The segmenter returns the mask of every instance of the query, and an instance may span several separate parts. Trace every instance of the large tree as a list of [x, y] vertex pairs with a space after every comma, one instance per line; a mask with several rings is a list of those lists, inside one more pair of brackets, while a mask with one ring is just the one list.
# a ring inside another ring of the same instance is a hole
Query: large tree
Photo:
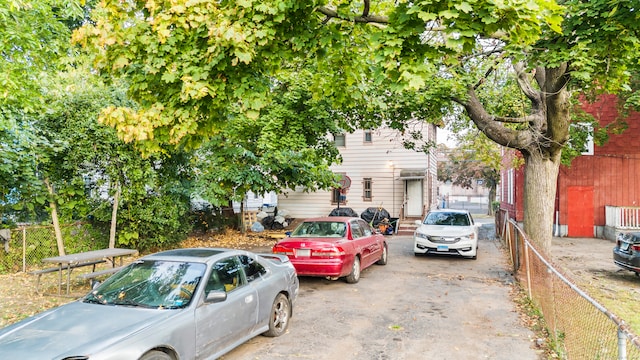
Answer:
[[344, 115], [336, 114], [324, 99], [314, 99], [309, 89], [309, 73], [302, 70], [296, 72], [281, 73], [277, 83], [273, 83], [272, 92], [277, 95], [263, 112], [258, 122], [240, 114], [228, 119], [219, 130], [210, 134], [209, 139], [196, 153], [195, 162], [198, 195], [216, 206], [226, 205], [229, 200], [241, 201], [248, 191], [260, 194], [271, 192], [280, 193], [284, 190], [302, 187], [309, 191], [333, 186], [338, 180], [328, 167], [333, 163], [339, 161], [339, 153], [328, 133], [341, 133], [345, 130], [340, 120]]
[[48, 203], [54, 223], [59, 253], [65, 253], [57, 215], [56, 203], [53, 197], [54, 188], [47, 171], [57, 144], [49, 141], [36, 125], [38, 114], [47, 112], [48, 104], [44, 99], [43, 91], [51, 75], [55, 75], [66, 57], [72, 54], [69, 39], [73, 26], [83, 18], [83, 9], [78, 1], [44, 0], [40, 1], [18, 0], [0, 2], [0, 83], [3, 87], [0, 96], [0, 155], [3, 160], [0, 166], [0, 208], [2, 220], [25, 220], [25, 217], [5, 216], [7, 206], [19, 211], [26, 209], [26, 218], [33, 221], [39, 205]]
[[[15, 220], [25, 220], [28, 212], [32, 215], [37, 203], [45, 204], [46, 196], [42, 182], [36, 174], [37, 170], [31, 155], [39, 148], [48, 146], [45, 140], [33, 129], [31, 116], [44, 108], [41, 95], [43, 74], [55, 72], [59, 57], [69, 49], [70, 30], [60, 19], [77, 5], [70, 1], [67, 6], [60, 6], [57, 12], [52, 9], [53, 2], [62, 5], [59, 1], [43, 1], [35, 2], [14, 0], [0, 2], [0, 85], [0, 158], [0, 206], [5, 207], [24, 204], [24, 209], [29, 208], [23, 217], [14, 217]], [[26, 199], [32, 199], [28, 204]]]
[[[524, 227], [531, 237], [545, 247], [550, 246], [556, 181], [562, 150], [569, 139], [571, 100], [573, 93], [616, 92], [628, 84], [628, 68], [637, 66], [638, 36], [638, 8], [627, 0], [501, 1], [488, 0], [348, 1], [291, 1], [287, 0], [197, 1], [105, 1], [93, 14], [95, 25], [86, 26], [75, 34], [75, 39], [94, 53], [96, 69], [108, 76], [125, 76], [131, 84], [130, 95], [141, 105], [140, 109], [111, 108], [103, 113], [104, 121], [116, 127], [125, 139], [142, 141], [147, 150], [158, 150], [162, 143], [195, 145], [207, 139], [217, 126], [239, 112], [254, 120], [273, 96], [271, 89], [281, 67], [292, 59], [321, 70], [311, 89], [317, 97], [325, 97], [340, 105], [365, 98], [360, 85], [373, 82], [386, 85], [389, 91], [417, 91], [429, 101], [420, 118], [438, 120], [460, 107], [489, 139], [520, 151], [526, 162]], [[525, 104], [515, 116], [489, 112], [482, 102], [485, 85], [493, 81], [492, 72], [509, 64]]]

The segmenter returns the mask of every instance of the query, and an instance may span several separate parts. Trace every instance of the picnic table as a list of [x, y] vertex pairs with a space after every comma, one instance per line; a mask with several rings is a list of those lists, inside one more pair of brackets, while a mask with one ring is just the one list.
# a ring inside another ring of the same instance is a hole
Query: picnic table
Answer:
[[138, 254], [138, 251], [134, 249], [114, 248], [107, 249], [103, 249], [52, 257], [42, 259], [42, 262], [47, 263], [57, 264], [57, 268], [44, 269], [38, 272], [39, 277], [43, 272], [49, 272], [58, 271], [58, 295], [61, 295], [62, 276], [63, 270], [67, 270], [66, 294], [68, 295], [70, 291], [70, 279], [72, 269], [85, 266], [93, 266], [93, 272], [90, 274], [108, 273], [104, 271], [98, 272], [95, 271], [95, 265], [104, 262], [109, 262], [113, 271], [117, 270], [116, 265], [117, 259], [122, 267], [123, 257], [128, 256], [134, 256]]

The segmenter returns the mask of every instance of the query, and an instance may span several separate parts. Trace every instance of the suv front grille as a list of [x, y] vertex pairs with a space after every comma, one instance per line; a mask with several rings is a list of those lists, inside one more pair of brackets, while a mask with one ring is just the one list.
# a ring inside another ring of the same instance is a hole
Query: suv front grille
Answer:
[[459, 237], [455, 237], [435, 236], [430, 236], [428, 237], [429, 241], [430, 241], [434, 243], [449, 244], [455, 243], [460, 241], [462, 239]]

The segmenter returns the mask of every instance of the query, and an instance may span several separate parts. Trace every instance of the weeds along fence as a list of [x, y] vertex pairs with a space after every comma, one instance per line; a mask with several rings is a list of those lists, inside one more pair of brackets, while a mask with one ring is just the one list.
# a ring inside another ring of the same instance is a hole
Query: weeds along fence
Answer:
[[[58, 249], [53, 226], [22, 226], [11, 230], [9, 239], [0, 238], [0, 273], [2, 274], [31, 271], [31, 270], [43, 267], [42, 259], [47, 257], [58, 256]], [[108, 234], [83, 223], [60, 225], [66, 253], [73, 253], [100, 249], [108, 246]]]
[[614, 315], [583, 291], [546, 256], [530, 241], [519, 225], [508, 217], [508, 213], [502, 210], [496, 214], [496, 231], [509, 251], [516, 279], [525, 291], [532, 302], [541, 312], [555, 349], [563, 359], [615, 359], [624, 360], [629, 359], [640, 360], [640, 340], [627, 326], [623, 320]]

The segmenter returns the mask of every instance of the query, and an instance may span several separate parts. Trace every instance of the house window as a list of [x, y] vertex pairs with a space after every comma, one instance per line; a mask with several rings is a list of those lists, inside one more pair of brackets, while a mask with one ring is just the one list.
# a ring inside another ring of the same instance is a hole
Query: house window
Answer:
[[[589, 123], [585, 123], [581, 122], [582, 123], [573, 123], [569, 126], [571, 126], [571, 130], [585, 132], [588, 134], [585, 140], [583, 145], [582, 143], [581, 155], [594, 155], [594, 146], [593, 135], [594, 131], [593, 129], [593, 125]], [[569, 147], [573, 147], [570, 141]]]
[[335, 189], [332, 189], [332, 196], [331, 201], [332, 205], [335, 205], [339, 203], [341, 205], [345, 205], [346, 203], [346, 195], [342, 194], [341, 189], [337, 188], [333, 188]]
[[508, 194], [507, 195], [507, 202], [510, 204], [514, 204], [514, 185], [515, 187], [514, 180], [514, 171], [515, 170], [511, 169], [508, 172], [508, 181], [507, 190]]
[[344, 147], [346, 146], [345, 135], [344, 133], [340, 134], [335, 134], [334, 137], [334, 142], [337, 147]]
[[364, 137], [363, 142], [366, 143], [372, 143], [372, 131], [370, 130], [364, 130]]
[[372, 201], [372, 179], [370, 178], [364, 178], [363, 181], [363, 201]]

